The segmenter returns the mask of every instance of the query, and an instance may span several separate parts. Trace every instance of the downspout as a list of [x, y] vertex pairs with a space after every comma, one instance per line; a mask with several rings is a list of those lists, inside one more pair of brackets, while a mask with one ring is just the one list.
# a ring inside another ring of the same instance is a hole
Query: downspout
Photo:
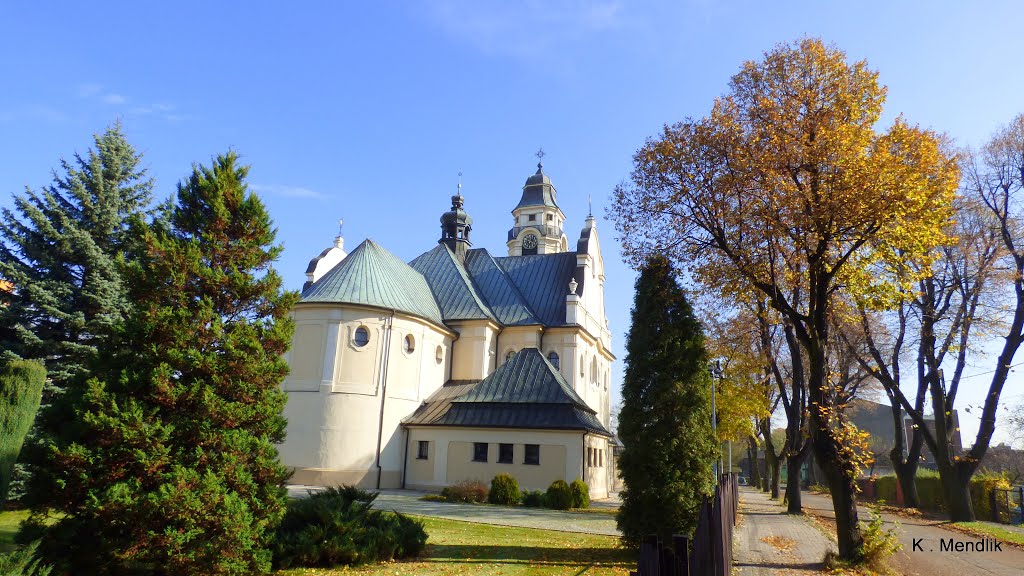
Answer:
[[582, 439], [582, 445], [583, 451], [581, 455], [581, 467], [583, 471], [580, 480], [586, 483], [586, 475], [585, 477], [587, 466], [587, 433], [585, 430]]
[[381, 359], [380, 381], [381, 397], [376, 458], [377, 477], [376, 484], [376, 488], [378, 491], [381, 487], [382, 466], [381, 461], [383, 422], [385, 409], [387, 376], [389, 360], [392, 329], [395, 310], [391, 310], [391, 314], [385, 321], [384, 350]]
[[403, 427], [405, 435], [405, 445], [402, 468], [401, 487], [404, 490], [406, 486], [406, 474], [408, 462], [408, 457], [410, 438], [411, 434], [408, 428]]
[[504, 329], [500, 327], [496, 333], [495, 338], [495, 351], [492, 372], [496, 371], [498, 364], [498, 358], [500, 354], [500, 345], [499, 347], [500, 340], [500, 336]]

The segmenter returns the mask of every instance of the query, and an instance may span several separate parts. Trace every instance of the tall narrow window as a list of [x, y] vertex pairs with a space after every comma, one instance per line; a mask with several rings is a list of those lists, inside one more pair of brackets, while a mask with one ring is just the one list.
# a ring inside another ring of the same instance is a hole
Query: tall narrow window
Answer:
[[429, 441], [419, 441], [418, 444], [417, 459], [424, 460], [428, 459], [429, 449]]
[[513, 463], [513, 444], [505, 443], [500, 443], [499, 448], [498, 463], [504, 463], [509, 464]]
[[473, 462], [488, 462], [488, 443], [482, 443], [478, 442], [473, 444]]
[[556, 369], [560, 369], [560, 359], [558, 355], [555, 351], [551, 351], [548, 355], [548, 360]]
[[531, 465], [540, 465], [539, 449], [539, 445], [535, 444], [526, 444], [524, 454], [524, 464]]

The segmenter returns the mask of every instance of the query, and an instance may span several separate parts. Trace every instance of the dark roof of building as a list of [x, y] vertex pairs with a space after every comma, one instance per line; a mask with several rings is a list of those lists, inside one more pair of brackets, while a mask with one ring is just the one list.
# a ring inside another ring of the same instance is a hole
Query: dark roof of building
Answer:
[[[518, 290], [535, 316], [546, 326], [559, 326], [566, 324], [566, 297], [569, 292], [569, 284], [576, 273], [576, 252], [563, 252], [554, 254], [502, 257], [496, 259]], [[577, 279], [581, 284], [583, 279]]]
[[556, 191], [550, 179], [543, 171], [543, 166], [539, 162], [537, 172], [529, 177], [524, 186], [521, 198], [515, 209], [530, 206], [547, 206], [558, 208], [556, 200]]
[[445, 320], [487, 319], [496, 319], [478, 292], [465, 268], [458, 260], [446, 244], [438, 244], [435, 248], [419, 256], [410, 263], [411, 267], [424, 276], [439, 306]]
[[609, 436], [613, 435], [596, 419], [596, 412], [586, 404], [565, 380], [554, 366], [535, 348], [524, 348], [478, 384], [447, 384], [434, 394], [412, 415], [403, 422], [408, 425], [520, 428], [581, 430]]
[[443, 317], [428, 283], [420, 273], [379, 245], [368, 239], [363, 242], [338, 264], [317, 281], [303, 291], [300, 303], [342, 303], [364, 305], [404, 312], [443, 326]]
[[484, 249], [474, 249], [467, 252], [465, 267], [493, 315], [502, 324], [506, 326], [542, 324], [540, 320], [527, 303], [527, 300], [502, 266]]

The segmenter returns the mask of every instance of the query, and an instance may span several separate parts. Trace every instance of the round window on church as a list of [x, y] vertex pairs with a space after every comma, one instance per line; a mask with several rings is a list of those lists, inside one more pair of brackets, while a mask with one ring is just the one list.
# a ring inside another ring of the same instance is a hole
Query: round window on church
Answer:
[[406, 354], [410, 354], [415, 351], [415, 340], [413, 335], [407, 335], [403, 342], [403, 349]]
[[436, 347], [435, 354], [435, 359], [437, 364], [441, 364], [444, 360], [444, 351], [441, 345]]
[[368, 344], [369, 340], [369, 333], [368, 329], [364, 326], [359, 326], [354, 332], [353, 338], [353, 342], [356, 347], [363, 347]]

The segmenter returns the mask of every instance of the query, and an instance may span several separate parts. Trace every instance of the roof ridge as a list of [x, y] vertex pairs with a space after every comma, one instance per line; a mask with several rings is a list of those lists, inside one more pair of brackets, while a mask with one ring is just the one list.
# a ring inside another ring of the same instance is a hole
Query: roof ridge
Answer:
[[445, 244], [440, 244], [445, 250], [460, 277], [464, 282], [469, 290], [471, 295], [476, 303], [480, 306], [481, 310], [491, 319], [498, 323], [497, 317], [494, 313], [488, 303], [484, 302], [481, 292], [466, 269], [463, 263], [458, 260], [450, 248]]

